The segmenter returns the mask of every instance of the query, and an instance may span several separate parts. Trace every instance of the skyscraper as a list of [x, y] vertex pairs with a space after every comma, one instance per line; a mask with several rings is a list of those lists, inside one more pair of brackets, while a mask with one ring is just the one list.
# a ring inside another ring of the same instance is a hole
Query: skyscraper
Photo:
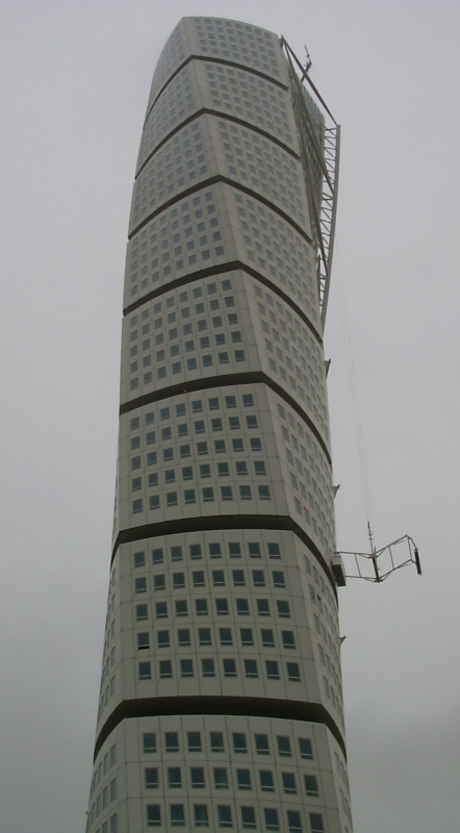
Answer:
[[346, 767], [338, 629], [333, 504], [323, 336], [335, 212], [337, 128], [327, 128], [322, 111], [297, 74], [293, 52], [271, 32], [238, 22], [192, 17], [180, 21], [163, 50], [154, 75], [139, 152], [130, 219], [124, 297], [119, 448], [112, 555], [93, 772], [86, 833], [138, 833], [149, 828], [278, 831], [282, 833], [351, 833]]

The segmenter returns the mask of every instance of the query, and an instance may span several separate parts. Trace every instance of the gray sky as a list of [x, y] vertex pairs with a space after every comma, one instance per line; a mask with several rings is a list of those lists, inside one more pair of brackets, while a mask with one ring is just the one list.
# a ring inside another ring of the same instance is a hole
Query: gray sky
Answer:
[[344, 130], [336, 258], [327, 328], [335, 481], [342, 484], [336, 500], [339, 549], [366, 549], [366, 510], [359, 464], [343, 324], [346, 316], [352, 349], [377, 547], [407, 532], [418, 542], [424, 567], [422, 580], [408, 567], [380, 586], [351, 581], [341, 592], [344, 679], [355, 833], [458, 831], [460, 718], [458, 555], [460, 536], [458, 502], [458, 430], [459, 182], [458, 56], [460, 8], [458, 0], [288, 0], [279, 3], [246, 0], [161, 3], [157, 0], [0, 0], [0, 59], [3, 135], [0, 145], [2, 292], [0, 338], [2, 463], [1, 467], [0, 652], [0, 828], [1, 832], [76, 833], [84, 829], [97, 703], [108, 569], [116, 453], [121, 304], [125, 245], [134, 166], [151, 78], [160, 49], [181, 15], [203, 14], [243, 19], [283, 34], [300, 56], [305, 42], [313, 58], [312, 76]]

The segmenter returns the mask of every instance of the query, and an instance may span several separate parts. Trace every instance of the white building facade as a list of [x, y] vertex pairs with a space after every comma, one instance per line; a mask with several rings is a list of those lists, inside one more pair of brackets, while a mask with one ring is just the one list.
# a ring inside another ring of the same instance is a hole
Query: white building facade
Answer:
[[[317, 247], [312, 218], [312, 176], [307, 184], [301, 127], [293, 105], [292, 73], [277, 36], [260, 28], [227, 20], [192, 18], [181, 20], [166, 44], [155, 71], [140, 147], [131, 212], [124, 296], [119, 451], [112, 556], [93, 773], [86, 833], [131, 833], [197, 829], [295, 833], [351, 833], [344, 733], [336, 586], [333, 575], [334, 515], [320, 293], [316, 271]], [[320, 146], [325, 123], [312, 100], [305, 98]]]

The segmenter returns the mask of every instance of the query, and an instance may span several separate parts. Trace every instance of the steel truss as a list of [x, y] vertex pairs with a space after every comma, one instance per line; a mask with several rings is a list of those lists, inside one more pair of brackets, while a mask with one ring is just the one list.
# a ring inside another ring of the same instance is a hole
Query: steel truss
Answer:
[[[324, 329], [328, 302], [334, 244], [337, 202], [340, 144], [340, 128], [308, 75], [311, 64], [310, 60], [304, 67], [284, 38], [281, 38], [281, 45], [288, 59], [294, 103], [294, 107], [301, 140], [301, 152], [306, 184], [312, 229], [313, 240], [317, 255], [316, 267], [322, 324]], [[319, 103], [321, 111], [326, 121], [326, 115], [332, 120], [332, 124], [325, 124], [322, 138], [318, 136], [318, 128], [308, 107], [303, 84], [308, 85], [315, 103]], [[295, 67], [300, 71], [300, 78], [297, 73]]]

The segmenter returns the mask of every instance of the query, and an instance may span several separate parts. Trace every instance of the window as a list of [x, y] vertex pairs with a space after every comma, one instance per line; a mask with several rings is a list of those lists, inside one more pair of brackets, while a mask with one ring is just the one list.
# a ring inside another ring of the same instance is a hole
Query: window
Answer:
[[236, 663], [234, 659], [224, 659], [223, 661], [224, 677], [237, 677]]
[[208, 614], [208, 604], [206, 599], [195, 599], [196, 614], [199, 616]]
[[224, 746], [223, 733], [219, 732], [210, 732], [210, 736], [211, 750], [213, 752], [224, 752]]
[[137, 646], [138, 650], [142, 650], [150, 648], [149, 647], [149, 633], [147, 632], [137, 633]]
[[235, 753], [247, 753], [247, 748], [246, 737], [244, 733], [232, 733], [233, 747]]
[[151, 662], [140, 662], [139, 665], [139, 680], [151, 680]]
[[259, 543], [255, 542], [249, 542], [248, 544], [248, 548], [249, 556], [252, 558], [260, 558], [261, 556], [261, 551]]
[[288, 823], [288, 827], [289, 833], [302, 833], [301, 817], [299, 812], [295, 811], [288, 810], [287, 813]]
[[171, 826], [185, 826], [185, 821], [184, 806], [179, 804], [175, 804], [170, 806]]
[[228, 778], [227, 769], [223, 768], [214, 768], [213, 773], [214, 771], [214, 784], [216, 788], [223, 789], [228, 789]]
[[229, 613], [228, 601], [225, 597], [220, 599], [216, 599], [215, 601], [216, 605], [216, 611], [217, 615], [228, 615]]
[[175, 606], [176, 616], [179, 617], [187, 616], [188, 614], [187, 600], [179, 600], [175, 602]]
[[258, 490], [259, 498], [262, 500], [269, 500], [270, 498], [270, 491], [268, 486], [264, 486], [260, 485], [258, 486]]
[[315, 813], [311, 813], [309, 814], [311, 829], [311, 833], [324, 833], [324, 829], [323, 818], [321, 814]]
[[147, 582], [146, 578], [136, 578], [135, 581], [135, 592], [136, 594], [145, 593], [147, 592]]
[[299, 745], [300, 757], [304, 759], [312, 760], [313, 758], [312, 744], [310, 739], [303, 738], [299, 738]]
[[255, 734], [255, 738], [256, 750], [257, 754], [261, 754], [266, 755], [270, 754], [269, 747], [268, 736], [263, 734]]
[[254, 461], [254, 470], [256, 475], [266, 475], [266, 467], [264, 462], [262, 461]]
[[252, 629], [248, 628], [240, 628], [240, 634], [241, 642], [242, 646], [253, 646], [254, 642]]
[[213, 583], [214, 587], [225, 586], [225, 576], [224, 571], [220, 570], [214, 570], [212, 571], [212, 575]]
[[220, 558], [221, 556], [221, 547], [219, 543], [210, 543], [209, 546], [209, 553], [211, 558]]
[[205, 581], [204, 572], [202, 571], [193, 571], [192, 576], [193, 582], [193, 586], [196, 588], [205, 586]]
[[252, 573], [253, 580], [254, 586], [258, 587], [261, 586], [265, 586], [265, 579], [264, 572], [261, 570], [253, 570]]
[[274, 680], [279, 680], [279, 671], [278, 662], [266, 660], [265, 664], [266, 668], [267, 678]]
[[166, 586], [165, 575], [162, 574], [154, 576], [154, 590], [157, 592], [164, 590], [165, 590]]
[[236, 602], [237, 611], [238, 615], [249, 615], [249, 604], [247, 599], [237, 599]]
[[218, 823], [219, 827], [226, 828], [232, 827], [232, 815], [230, 806], [223, 806], [221, 805], [217, 807]]
[[145, 566], [145, 553], [143, 552], [139, 552], [134, 554], [134, 567], [136, 568], [140, 567]]
[[193, 677], [193, 661], [190, 659], [181, 659], [180, 662], [181, 677]]
[[241, 807], [241, 813], [242, 825], [244, 829], [255, 829], [256, 827], [255, 811], [253, 807]]
[[285, 736], [277, 736], [278, 751], [280, 756], [287, 757], [291, 757], [291, 746], [289, 737]]
[[282, 780], [284, 792], [288, 794], [295, 794], [297, 791], [296, 786], [295, 777], [294, 773], [290, 773], [282, 772]]
[[156, 753], [156, 733], [144, 733], [142, 737], [143, 737], [143, 753]]
[[291, 631], [283, 631], [281, 632], [283, 643], [283, 647], [286, 649], [295, 649], [295, 644], [294, 633]]
[[267, 792], [274, 792], [274, 784], [273, 775], [272, 771], [266, 771], [262, 770], [259, 772], [260, 780], [261, 790]]
[[268, 600], [264, 599], [257, 599], [257, 607], [258, 615], [263, 617], [270, 616], [270, 613]]
[[240, 494], [240, 498], [243, 500], [251, 500], [252, 498], [251, 491], [251, 487], [249, 486], [240, 486], [239, 489]]
[[202, 767], [192, 767], [190, 771], [191, 780], [191, 784], [192, 788], [204, 788], [205, 785], [204, 770]]
[[158, 788], [159, 781], [158, 778], [158, 769], [149, 767], [144, 770], [145, 786], [147, 789], [151, 789]]
[[171, 547], [171, 560], [174, 562], [181, 561], [182, 559], [182, 548], [179, 546], [175, 546]]
[[177, 732], [165, 732], [165, 744], [167, 752], [179, 752], [179, 741]]
[[279, 831], [279, 823], [278, 812], [276, 809], [266, 808], [264, 810], [265, 823], [267, 831]]
[[161, 549], [153, 549], [152, 552], [152, 564], [155, 565], [163, 563], [163, 550]]
[[317, 778], [313, 775], [304, 775], [304, 778], [306, 795], [310, 797], [314, 797], [319, 795], [318, 785], [317, 782]]
[[202, 752], [201, 736], [200, 732], [188, 732], [187, 734], [188, 744], [188, 748], [190, 752]]
[[209, 827], [209, 822], [208, 809], [207, 805], [194, 805], [194, 818], [196, 827]]
[[179, 767], [168, 767], [167, 771], [168, 779], [168, 788], [181, 788], [182, 785], [181, 770]]
[[139, 604], [141, 605], [136, 605], [136, 620], [138, 621], [147, 620], [148, 618], [148, 608], [147, 604]]
[[159, 666], [160, 678], [172, 678], [172, 664], [170, 660], [159, 660]]
[[290, 618], [290, 614], [289, 603], [286, 601], [278, 600], [277, 603], [278, 614], [280, 618]]
[[300, 669], [297, 663], [288, 662], [287, 667], [288, 679], [291, 681], [300, 682]]
[[209, 628], [199, 628], [198, 632], [199, 638], [199, 642], [200, 646], [207, 646], [211, 645], [211, 632]]
[[243, 570], [232, 570], [233, 585], [236, 587], [243, 586], [245, 586], [246, 582], [245, 581], [245, 575]]
[[251, 678], [253, 679], [258, 678], [257, 660], [244, 659], [245, 674], [247, 678]]
[[272, 573], [273, 583], [275, 588], [285, 588], [285, 582], [284, 573], [281, 571], [273, 571]]
[[232, 637], [232, 633], [230, 628], [219, 628], [219, 634], [220, 642], [221, 646], [231, 646], [233, 643]]
[[181, 573], [174, 573], [173, 576], [173, 585], [174, 589], [180, 589], [185, 587], [185, 576], [183, 572], [179, 572]]
[[161, 618], [167, 618], [168, 613], [167, 612], [167, 603], [165, 602], [158, 602], [155, 606], [156, 618], [160, 619]]
[[158, 827], [161, 825], [160, 806], [158, 805], [147, 805], [147, 827]]
[[212, 659], [202, 659], [202, 672], [204, 677], [214, 677], [215, 673], [214, 660]]

